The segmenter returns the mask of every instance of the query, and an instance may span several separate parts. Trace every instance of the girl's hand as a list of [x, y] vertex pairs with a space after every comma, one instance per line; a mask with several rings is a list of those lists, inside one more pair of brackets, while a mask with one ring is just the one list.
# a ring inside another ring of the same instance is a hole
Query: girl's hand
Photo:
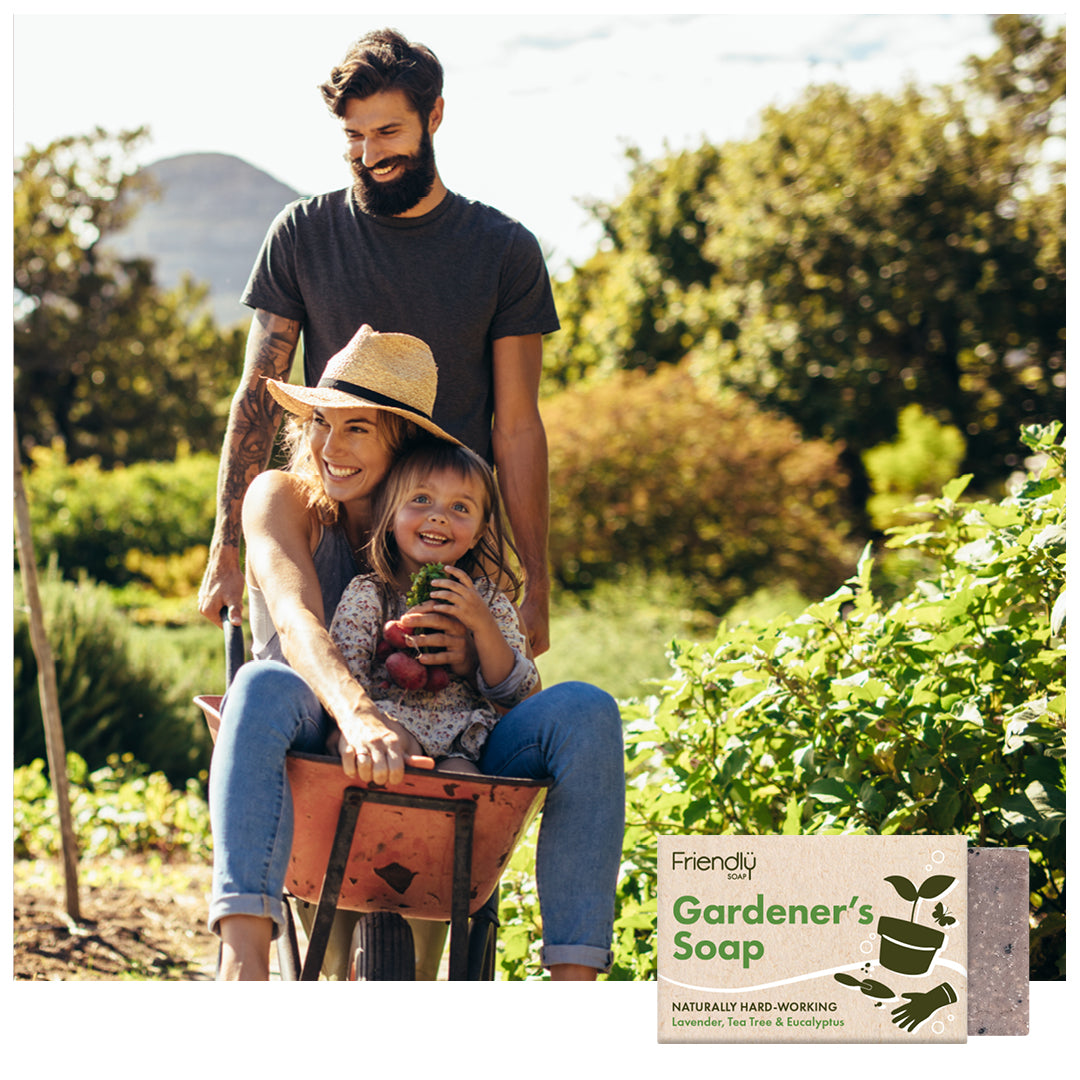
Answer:
[[462, 570], [449, 564], [445, 569], [446, 577], [432, 580], [430, 597], [444, 610], [448, 609], [462, 624], [465, 628], [473, 633], [481, 632], [496, 624], [487, 603], [478, 591], [472, 579]]
[[[472, 637], [462, 622], [449, 612], [447, 605], [430, 600], [411, 609], [402, 616], [400, 622], [410, 634], [409, 643], [414, 646], [438, 651], [422, 652], [419, 657], [422, 664], [445, 666], [460, 678], [471, 679], [474, 675], [477, 665], [477, 655]], [[421, 634], [416, 632], [421, 629], [427, 632]]]
[[438, 608], [450, 612], [468, 631], [474, 646], [478, 668], [489, 685], [495, 686], [509, 675], [515, 664], [515, 654], [505, 638], [488, 604], [468, 574], [453, 565], [445, 567], [447, 577], [435, 579], [431, 584], [431, 595]]

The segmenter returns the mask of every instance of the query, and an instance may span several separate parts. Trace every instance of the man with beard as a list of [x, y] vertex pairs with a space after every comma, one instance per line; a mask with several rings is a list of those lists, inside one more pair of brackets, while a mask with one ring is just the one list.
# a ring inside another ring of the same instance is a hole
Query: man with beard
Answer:
[[434, 421], [494, 464], [526, 580], [521, 612], [536, 655], [548, 647], [547, 494], [547, 444], [537, 401], [544, 334], [559, 328], [548, 276], [537, 240], [522, 225], [496, 210], [447, 190], [436, 168], [432, 140], [443, 119], [442, 67], [430, 49], [383, 29], [356, 41], [320, 89], [329, 110], [342, 121], [353, 187], [289, 204], [272, 223], [241, 300], [255, 310], [248, 339], [244, 372], [232, 404], [219, 472], [217, 520], [199, 602], [202, 613], [217, 623], [224, 605], [232, 622], [240, 624], [243, 580], [239, 557], [241, 504], [248, 484], [267, 464], [281, 410], [267, 394], [263, 378], [288, 379], [295, 349], [302, 332], [305, 382], [316, 386], [326, 363], [366, 322], [376, 331], [410, 333], [430, 345], [440, 372]]

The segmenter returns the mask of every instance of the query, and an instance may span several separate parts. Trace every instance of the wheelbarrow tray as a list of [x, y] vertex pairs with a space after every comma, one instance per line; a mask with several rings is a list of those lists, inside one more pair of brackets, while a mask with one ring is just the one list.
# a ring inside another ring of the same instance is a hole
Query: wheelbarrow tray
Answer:
[[[490, 896], [516, 847], [540, 809], [549, 781], [420, 770], [408, 766], [402, 783], [393, 785], [366, 784], [345, 774], [337, 757], [290, 752], [286, 760], [294, 811], [294, 836], [285, 885], [290, 894], [309, 903], [319, 903], [345, 801], [359, 799], [361, 806], [345, 865], [336, 907], [358, 911], [398, 911], [408, 918], [451, 920], [454, 893], [455, 813], [448, 803], [473, 803], [469, 911], [472, 915]], [[220, 696], [196, 697], [215, 739], [220, 722]]]
[[318, 903], [346, 793], [366, 792], [348, 854], [337, 907], [362, 912], [394, 910], [409, 918], [448, 920], [452, 918], [456, 816], [446, 802], [471, 801], [474, 805], [469, 893], [469, 915], [482, 906], [494, 890], [512, 854], [540, 808], [548, 782], [407, 769], [402, 783], [391, 785], [366, 784], [345, 775], [338, 758], [291, 752], [286, 763], [293, 797], [294, 838], [285, 884], [292, 895], [312, 903]]

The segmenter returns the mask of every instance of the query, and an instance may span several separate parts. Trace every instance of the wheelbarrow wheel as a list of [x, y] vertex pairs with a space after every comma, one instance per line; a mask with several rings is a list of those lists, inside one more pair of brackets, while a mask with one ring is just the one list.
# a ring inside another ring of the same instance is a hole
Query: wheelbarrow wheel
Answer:
[[351, 950], [350, 977], [352, 981], [415, 981], [416, 965], [412, 932], [404, 918], [395, 912], [369, 912], [361, 917], [354, 930]]
[[495, 974], [496, 946], [496, 925], [481, 914], [474, 919], [470, 930], [468, 944], [468, 980], [473, 981], [493, 981]]

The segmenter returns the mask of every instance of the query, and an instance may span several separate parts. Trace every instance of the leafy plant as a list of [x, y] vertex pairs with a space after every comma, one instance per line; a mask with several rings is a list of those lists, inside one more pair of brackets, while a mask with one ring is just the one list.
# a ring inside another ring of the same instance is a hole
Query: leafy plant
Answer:
[[[46, 631], [54, 657], [60, 710], [66, 748], [87, 760], [92, 770], [104, 766], [110, 755], [130, 753], [147, 766], [165, 772], [174, 782], [182, 782], [209, 765], [210, 740], [191, 700], [192, 692], [213, 689], [215, 684], [192, 687], [180, 655], [158, 648], [146, 648], [127, 619], [114, 608], [109, 590], [86, 579], [73, 583], [61, 579], [54, 566], [39, 579]], [[37, 679], [37, 663], [30, 640], [29, 621], [20, 595], [21, 583], [17, 577], [14, 635], [14, 764], [24, 766], [45, 753]]]
[[965, 440], [956, 427], [939, 423], [934, 416], [926, 414], [918, 404], [912, 404], [901, 411], [898, 420], [898, 435], [894, 441], [877, 445], [861, 456], [873, 493], [867, 501], [867, 510], [874, 528], [883, 529], [899, 523], [894, 519], [898, 508], [916, 501], [918, 496], [931, 496], [955, 475], [965, 455]]
[[667, 365], [651, 376], [639, 371], [618, 374], [597, 385], [545, 400], [544, 412], [549, 444], [551, 488], [550, 562], [557, 585], [586, 593], [601, 581], [618, 581], [628, 569], [679, 576], [694, 592], [697, 606], [718, 615], [763, 587], [787, 583], [811, 596], [834, 589], [851, 572], [858, 550], [847, 541], [846, 475], [838, 464], [839, 450], [822, 441], [803, 440], [793, 422], [763, 411], [738, 394], [717, 395], [685, 365]]
[[[70, 463], [61, 444], [33, 449], [25, 484], [37, 552], [51, 554], [66, 577], [76, 579], [81, 571], [100, 582], [118, 586], [133, 581], [151, 582], [174, 593], [189, 593], [196, 587], [205, 563], [201, 550], [192, 551], [205, 544], [213, 528], [217, 457], [210, 453], [193, 454], [181, 447], [174, 461], [143, 462], [104, 470], [96, 458]], [[181, 561], [166, 562], [171, 557], [179, 557]]]
[[[70, 798], [77, 845], [81, 857], [106, 856], [116, 852], [157, 855], [162, 858], [207, 859], [211, 853], [209, 813], [201, 780], [192, 779], [181, 789], [173, 788], [165, 776], [139, 763], [129, 754], [111, 756], [102, 768], [90, 771], [84, 758], [69, 752], [67, 762]], [[56, 801], [41, 758], [14, 770], [14, 858], [53, 858], [59, 854], [60, 840]]]
[[622, 708], [627, 730], [628, 818], [619, 891], [618, 948], [614, 978], [653, 978], [657, 834], [961, 833], [980, 845], [1026, 845], [1031, 854], [1032, 977], [1053, 979], [1064, 975], [1065, 873], [1065, 452], [1057, 425], [1024, 429], [1023, 440], [1045, 463], [1015, 494], [998, 502], [961, 500], [968, 478], [951, 481], [939, 498], [921, 507], [930, 519], [894, 530], [889, 544], [916, 548], [937, 562], [938, 572], [888, 608], [872, 593], [869, 551], [847, 584], [794, 619], [722, 627], [712, 644], [672, 643], [673, 673], [653, 698]]
[[406, 600], [406, 607], [411, 608], [423, 603], [430, 598], [432, 580], [445, 576], [445, 566], [440, 562], [434, 562], [423, 565], [416, 573], [411, 576], [410, 587]]

